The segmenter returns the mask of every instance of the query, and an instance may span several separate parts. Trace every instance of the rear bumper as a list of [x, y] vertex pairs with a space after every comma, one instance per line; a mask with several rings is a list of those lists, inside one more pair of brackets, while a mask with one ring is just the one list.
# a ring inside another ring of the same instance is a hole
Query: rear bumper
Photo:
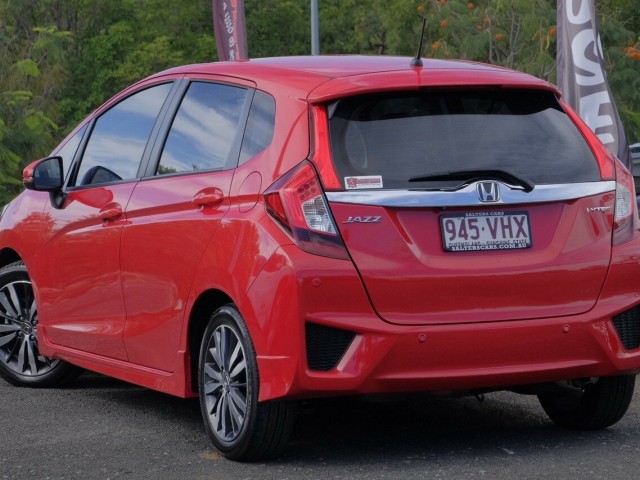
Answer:
[[[640, 348], [625, 349], [613, 324], [612, 317], [640, 305], [640, 258], [631, 247], [614, 249], [614, 261], [598, 301], [592, 309], [584, 314], [527, 320], [420, 326], [393, 325], [381, 320], [372, 309], [355, 270], [350, 262], [311, 256], [291, 246], [281, 248], [274, 261], [280, 266], [278, 273], [270, 269], [271, 288], [277, 291], [280, 285], [288, 285], [286, 298], [275, 296], [274, 302], [280, 306], [263, 306], [250, 323], [277, 310], [280, 320], [262, 318], [262, 328], [255, 332], [261, 383], [260, 400], [281, 397], [306, 397], [349, 394], [423, 391], [448, 392], [503, 388], [581, 378], [640, 372]], [[307, 322], [353, 333], [353, 338], [332, 368], [326, 371], [313, 370], [309, 367], [305, 326]], [[280, 342], [263, 341], [278, 335]]]
[[[455, 325], [420, 328], [395, 328], [389, 331], [358, 330], [357, 335], [336, 368], [328, 372], [316, 372], [305, 368], [300, 370], [296, 387], [291, 392], [303, 395], [324, 392], [331, 393], [344, 392], [363, 393], [417, 391], [451, 391], [500, 388], [622, 373], [636, 373], [640, 368], [640, 351], [630, 352], [624, 351], [609, 320], [571, 317], [548, 320], [489, 323], [477, 325]], [[342, 328], [356, 328], [356, 326], [342, 324]]]

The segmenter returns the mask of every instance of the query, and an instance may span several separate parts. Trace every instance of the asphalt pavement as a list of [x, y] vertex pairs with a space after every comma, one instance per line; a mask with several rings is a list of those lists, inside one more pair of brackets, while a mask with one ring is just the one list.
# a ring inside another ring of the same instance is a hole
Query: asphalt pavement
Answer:
[[288, 451], [275, 461], [243, 464], [223, 459], [210, 444], [202, 424], [197, 400], [183, 400], [94, 374], [84, 374], [70, 388], [37, 390], [12, 387], [0, 380], [0, 479], [200, 479], [204, 480], [249, 479], [333, 479], [545, 479], [634, 479], [640, 473], [640, 385], [628, 414], [614, 427], [598, 432], [570, 432], [555, 427], [547, 418], [535, 398], [503, 392], [487, 395], [482, 404], [474, 398], [417, 398], [385, 402], [356, 399], [334, 399], [302, 403], [296, 429]]

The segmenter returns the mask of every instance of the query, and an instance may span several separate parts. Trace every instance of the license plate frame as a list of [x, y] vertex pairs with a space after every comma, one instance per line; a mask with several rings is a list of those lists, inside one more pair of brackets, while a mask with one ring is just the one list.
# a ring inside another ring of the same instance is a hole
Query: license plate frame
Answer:
[[518, 250], [530, 248], [533, 246], [529, 212], [525, 211], [510, 212], [500, 211], [492, 211], [490, 212], [467, 212], [441, 215], [439, 220], [440, 224], [442, 244], [445, 251], [450, 252], [493, 251]]

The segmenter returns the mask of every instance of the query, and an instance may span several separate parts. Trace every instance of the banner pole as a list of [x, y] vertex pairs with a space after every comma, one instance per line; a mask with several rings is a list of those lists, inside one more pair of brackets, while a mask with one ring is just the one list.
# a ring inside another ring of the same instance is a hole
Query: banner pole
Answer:
[[318, 0], [311, 0], [311, 55], [320, 55], [319, 38], [319, 29], [318, 6]]

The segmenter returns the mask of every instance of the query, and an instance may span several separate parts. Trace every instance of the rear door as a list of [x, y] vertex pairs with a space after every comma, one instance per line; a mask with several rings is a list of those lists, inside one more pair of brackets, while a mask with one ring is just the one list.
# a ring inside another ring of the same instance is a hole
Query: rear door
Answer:
[[593, 307], [606, 275], [610, 261], [615, 182], [602, 180], [598, 164], [583, 137], [560, 107], [551, 91], [495, 88], [468, 89], [365, 95], [341, 100], [329, 106], [333, 162], [344, 190], [326, 193], [336, 222], [378, 314], [389, 322], [403, 324], [459, 323], [534, 318], [582, 313]]
[[123, 291], [127, 315], [124, 342], [130, 362], [170, 372], [175, 365], [185, 309], [194, 275], [204, 253], [230, 206], [229, 192], [234, 170], [238, 163], [240, 147], [253, 90], [245, 85], [231, 84], [211, 78], [186, 82], [175, 116], [167, 120], [156, 146], [145, 178], [136, 185], [127, 208], [127, 223], [123, 229], [121, 255]]

